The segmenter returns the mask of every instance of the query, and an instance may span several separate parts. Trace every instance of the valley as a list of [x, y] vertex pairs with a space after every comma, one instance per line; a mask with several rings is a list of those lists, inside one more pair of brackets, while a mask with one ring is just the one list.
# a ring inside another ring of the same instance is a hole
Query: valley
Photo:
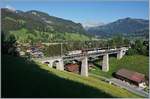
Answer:
[[[54, 2], [46, 3], [35, 3], [31, 2], [29, 5], [18, 3], [13, 4], [16, 8], [3, 4], [7, 7], [1, 7], [1, 44], [2, 84], [2, 98], [148, 98], [149, 92], [149, 20], [146, 16], [146, 11], [142, 7], [148, 7], [146, 6], [142, 6], [140, 10], [133, 11], [138, 8], [130, 5], [134, 4], [129, 2], [123, 3], [116, 1], [115, 5], [112, 1], [106, 4], [104, 2], [80, 3], [65, 2], [58, 3]], [[128, 9], [133, 7], [133, 9]]]

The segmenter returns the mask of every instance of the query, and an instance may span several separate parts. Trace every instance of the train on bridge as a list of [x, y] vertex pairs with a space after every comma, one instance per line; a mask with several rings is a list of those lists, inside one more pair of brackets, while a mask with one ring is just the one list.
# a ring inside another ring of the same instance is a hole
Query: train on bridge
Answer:
[[128, 49], [129, 48], [123, 47], [115, 49], [109, 49], [105, 50], [107, 49], [89, 50], [90, 49], [86, 50], [76, 50], [69, 53], [69, 55], [65, 55], [53, 57], [48, 57], [39, 59], [39, 57], [37, 60], [43, 63], [45, 63], [45, 62], [49, 64], [47, 65], [51, 68], [53, 67], [53, 63], [57, 62], [56, 63], [56, 69], [60, 70], [64, 70], [64, 62], [77, 60], [81, 62], [81, 75], [84, 76], [88, 76], [88, 59], [91, 58], [95, 58], [101, 56], [103, 57], [102, 62], [102, 70], [106, 72], [109, 70], [109, 55], [112, 54], [117, 54], [117, 59], [121, 59], [125, 54]]
[[85, 49], [79, 50], [69, 51], [66, 53], [65, 54], [66, 56], [70, 55], [83, 54], [90, 54], [95, 53], [104, 52], [108, 50], [110, 51], [114, 51], [118, 49], [116, 48], [111, 48], [111, 49], [104, 47], [106, 48], [97, 48]]

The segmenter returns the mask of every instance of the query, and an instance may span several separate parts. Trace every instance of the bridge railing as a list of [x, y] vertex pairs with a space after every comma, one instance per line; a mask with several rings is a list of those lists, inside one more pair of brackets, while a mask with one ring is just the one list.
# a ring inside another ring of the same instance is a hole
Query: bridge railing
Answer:
[[116, 48], [118, 49], [113, 50], [115, 49], [112, 50], [108, 49], [103, 52], [99, 52], [87, 53], [88, 52], [78, 54], [68, 55], [57, 56], [49, 57], [45, 57], [41, 58], [44, 60], [45, 59], [51, 59], [56, 58], [54, 59], [58, 58], [67, 59], [80, 58], [87, 56], [87, 57], [92, 56], [97, 56], [107, 54], [112, 54], [119, 53], [117, 52], [123, 49], [119, 48]]
[[88, 56], [86, 57], [93, 55], [102, 55], [107, 54], [111, 54], [115, 53], [113, 54], [118, 53], [118, 51], [122, 50], [121, 49], [117, 49], [115, 50], [107, 50], [103, 52], [99, 52], [89, 53], [90, 54], [86, 53], [77, 54], [65, 56], [64, 55], [63, 59], [70, 59], [74, 58]]

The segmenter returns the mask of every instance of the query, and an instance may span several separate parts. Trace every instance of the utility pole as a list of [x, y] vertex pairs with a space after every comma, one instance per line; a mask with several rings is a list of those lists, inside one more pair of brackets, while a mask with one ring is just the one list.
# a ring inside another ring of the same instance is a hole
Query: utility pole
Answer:
[[63, 53], [63, 48], [62, 43], [60, 43], [61, 45], [61, 58]]

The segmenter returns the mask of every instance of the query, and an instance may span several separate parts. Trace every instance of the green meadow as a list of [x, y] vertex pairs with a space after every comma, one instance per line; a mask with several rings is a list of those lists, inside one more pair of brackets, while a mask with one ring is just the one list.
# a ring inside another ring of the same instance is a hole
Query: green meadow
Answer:
[[137, 55], [129, 56], [125, 55], [122, 59], [118, 60], [117, 59], [116, 57], [110, 57], [109, 59], [109, 63], [110, 67], [109, 65], [109, 71], [107, 72], [103, 72], [100, 68], [102, 67], [98, 64], [101, 64], [100, 60], [98, 63], [98, 61], [96, 62], [95, 63], [94, 69], [91, 69], [90, 72], [98, 75], [104, 76], [109, 78], [113, 76], [111, 75], [118, 70], [122, 68], [124, 68], [134, 71], [145, 74], [147, 76], [149, 76], [149, 58], [146, 56], [141, 55]]

